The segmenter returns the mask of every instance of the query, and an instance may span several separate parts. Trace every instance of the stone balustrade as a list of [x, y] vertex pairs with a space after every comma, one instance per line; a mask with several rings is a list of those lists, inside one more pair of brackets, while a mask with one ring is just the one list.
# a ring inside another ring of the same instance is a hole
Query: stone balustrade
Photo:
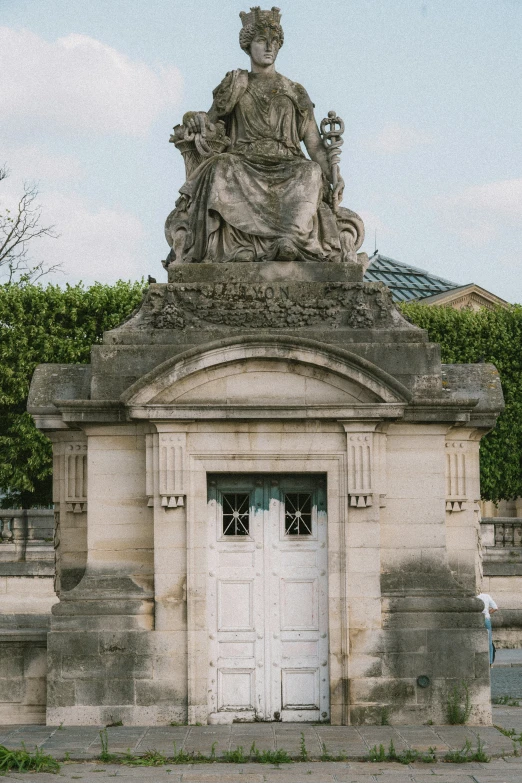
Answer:
[[54, 511], [50, 509], [2, 509], [0, 513], [0, 562], [22, 562], [28, 560], [47, 560], [53, 558], [54, 524]]
[[0, 612], [0, 653], [2, 660], [10, 663], [0, 674], [0, 725], [16, 722], [25, 723], [41, 723], [45, 722], [47, 652], [46, 647], [51, 608], [56, 601], [53, 585], [55, 567], [54, 558], [54, 509], [0, 509], [0, 590], [2, 597]]
[[482, 590], [492, 595], [500, 610], [492, 616], [493, 638], [497, 648], [521, 647], [522, 640], [522, 516], [482, 517], [480, 527], [483, 557], [483, 575]]
[[486, 547], [493, 547], [496, 549], [510, 549], [514, 548], [518, 549], [522, 548], [522, 518], [497, 517], [495, 518], [483, 518], [481, 522], [482, 539], [483, 543]]
[[522, 518], [504, 517], [485, 517], [481, 519], [481, 539], [484, 550], [484, 563], [514, 558], [519, 556], [522, 563]]

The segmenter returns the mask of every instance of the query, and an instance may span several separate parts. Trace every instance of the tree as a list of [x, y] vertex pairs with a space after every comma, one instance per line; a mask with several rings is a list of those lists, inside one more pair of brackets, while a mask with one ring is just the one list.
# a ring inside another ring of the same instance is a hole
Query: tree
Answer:
[[87, 289], [81, 285], [61, 287], [54, 285], [8, 283], [0, 286], [0, 486], [3, 507], [47, 505], [51, 502], [51, 476], [52, 470], [51, 445], [47, 437], [38, 431], [26, 410], [27, 396], [32, 375], [38, 363], [88, 363], [91, 345], [100, 342], [104, 331], [116, 327], [141, 303], [144, 282], [118, 282], [114, 285], [95, 284]]
[[[29, 246], [37, 239], [44, 237], [58, 238], [53, 226], [45, 226], [41, 224], [42, 209], [37, 200], [38, 196], [38, 189], [34, 183], [25, 182], [23, 186], [23, 192], [17, 201], [16, 207], [12, 210], [6, 207], [0, 213], [0, 274], [7, 276], [8, 282], [12, 282], [18, 278], [35, 281], [47, 274], [59, 268], [60, 264], [50, 266], [41, 261], [36, 263], [31, 262], [29, 254]], [[9, 170], [4, 164], [0, 169], [0, 183], [9, 176]]]

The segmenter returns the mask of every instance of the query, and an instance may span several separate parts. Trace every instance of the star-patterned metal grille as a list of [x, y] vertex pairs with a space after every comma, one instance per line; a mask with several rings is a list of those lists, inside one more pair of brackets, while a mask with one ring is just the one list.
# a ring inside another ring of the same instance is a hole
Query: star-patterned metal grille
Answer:
[[312, 535], [312, 496], [308, 493], [289, 493], [285, 495], [285, 535]]
[[222, 495], [223, 519], [223, 536], [249, 536], [249, 493], [228, 493]]

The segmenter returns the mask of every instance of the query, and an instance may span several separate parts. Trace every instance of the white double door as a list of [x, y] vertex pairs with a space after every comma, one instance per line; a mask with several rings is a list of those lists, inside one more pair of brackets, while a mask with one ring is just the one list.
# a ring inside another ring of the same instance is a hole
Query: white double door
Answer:
[[310, 475], [221, 475], [208, 478], [208, 562], [209, 704], [210, 721], [215, 722], [240, 721], [327, 721], [330, 714], [328, 652], [327, 545], [326, 495], [324, 478]]

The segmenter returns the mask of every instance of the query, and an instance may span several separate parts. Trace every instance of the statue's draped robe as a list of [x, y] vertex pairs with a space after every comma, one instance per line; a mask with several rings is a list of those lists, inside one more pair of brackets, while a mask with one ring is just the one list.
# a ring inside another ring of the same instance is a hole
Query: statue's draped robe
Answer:
[[319, 165], [305, 158], [300, 145], [309, 122], [314, 122], [313, 105], [303, 87], [278, 74], [268, 77], [237, 70], [229, 73], [216, 89], [211, 114], [224, 121], [231, 145], [227, 151], [204, 161], [180, 190], [185, 216], [177, 225], [187, 229], [183, 261], [221, 262], [245, 259], [245, 251], [258, 261], [276, 257], [282, 241], [295, 249], [302, 260], [320, 260], [339, 253], [339, 233], [332, 210], [323, 200], [323, 175]]

